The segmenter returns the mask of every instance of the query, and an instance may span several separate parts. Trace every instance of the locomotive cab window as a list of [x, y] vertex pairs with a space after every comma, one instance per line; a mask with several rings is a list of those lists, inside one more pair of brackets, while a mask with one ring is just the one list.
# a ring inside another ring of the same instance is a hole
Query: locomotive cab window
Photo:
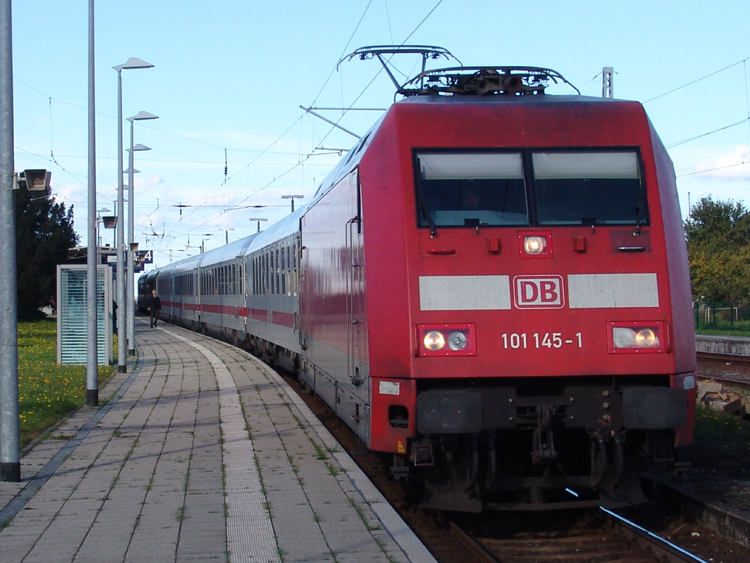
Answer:
[[420, 153], [416, 155], [417, 169], [416, 190], [419, 227], [528, 226], [528, 218], [522, 158], [520, 153], [483, 152], [477, 153]]
[[648, 224], [645, 188], [642, 179], [638, 155], [635, 151], [606, 152], [532, 152], [536, 217], [539, 226]]

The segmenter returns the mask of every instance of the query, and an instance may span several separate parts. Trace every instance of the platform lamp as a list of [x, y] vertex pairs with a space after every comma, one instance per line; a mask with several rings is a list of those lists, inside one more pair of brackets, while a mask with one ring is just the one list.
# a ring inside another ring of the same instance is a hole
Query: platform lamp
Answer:
[[[122, 69], [140, 69], [151, 68], [155, 66], [132, 56], [123, 64], [112, 67], [118, 72], [118, 212], [122, 218], [124, 206], [123, 166], [122, 95]], [[117, 233], [117, 301], [121, 308], [126, 301], [125, 283], [125, 266], [123, 258], [124, 246], [124, 221], [121, 220]], [[127, 373], [126, 344], [126, 321], [127, 315], [121, 315], [122, 319], [118, 324], [118, 373]]]
[[[106, 215], [101, 217], [101, 223], [104, 227], [104, 229], [112, 229], [116, 231], [118, 223], [118, 215]], [[100, 245], [98, 249], [97, 253], [99, 253], [103, 247], [103, 244], [100, 240]], [[99, 227], [97, 224], [97, 230], [99, 233]], [[101, 263], [107, 263], [106, 260]], [[100, 235], [97, 236], [101, 239]], [[99, 256], [98, 258], [99, 262]]]
[[[128, 218], [128, 248], [131, 249], [135, 243], [134, 238], [134, 152], [152, 150], [148, 147], [141, 144], [134, 145], [134, 121], [158, 119], [158, 116], [145, 111], [141, 111], [135, 116], [127, 118], [130, 123], [129, 175]], [[127, 262], [127, 292], [126, 299], [127, 307], [126, 312], [128, 321], [127, 330], [128, 352], [131, 356], [136, 354], [135, 343], [134, 317], [135, 313], [134, 298], [134, 253], [129, 250]]]
[[201, 241], [201, 248], [200, 252], [205, 254], [205, 246], [206, 238], [213, 236], [214, 233], [205, 233], [201, 236], [203, 237]]
[[294, 200], [297, 199], [303, 199], [305, 195], [282, 195], [281, 198], [284, 199], [290, 199], [291, 201], [291, 212], [293, 213], [295, 209]]
[[268, 221], [268, 219], [266, 218], [249, 218], [249, 221], [257, 221], [257, 231], [258, 233], [261, 232], [260, 223]]
[[[97, 210], [96, 234], [97, 248], [97, 256], [98, 254], [98, 248], [102, 246], [102, 242], [99, 225], [104, 221], [104, 215], [102, 215], [106, 213], [108, 214], [112, 212], [109, 208], [103, 207]], [[97, 264], [99, 263], [98, 256], [97, 258]]]

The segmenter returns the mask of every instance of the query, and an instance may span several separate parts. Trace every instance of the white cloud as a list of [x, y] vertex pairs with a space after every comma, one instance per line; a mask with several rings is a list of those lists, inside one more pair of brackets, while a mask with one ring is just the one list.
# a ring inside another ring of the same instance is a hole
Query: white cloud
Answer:
[[737, 146], [732, 150], [717, 157], [702, 161], [695, 165], [690, 173], [695, 174], [700, 173], [701, 176], [714, 179], [730, 181], [745, 180], [750, 180], [750, 148], [747, 144], [742, 144]]

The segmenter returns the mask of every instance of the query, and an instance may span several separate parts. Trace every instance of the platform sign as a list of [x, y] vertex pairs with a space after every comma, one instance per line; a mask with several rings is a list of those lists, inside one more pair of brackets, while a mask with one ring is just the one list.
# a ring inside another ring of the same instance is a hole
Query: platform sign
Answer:
[[153, 251], [149, 250], [139, 250], [137, 253], [137, 261], [143, 264], [153, 264]]

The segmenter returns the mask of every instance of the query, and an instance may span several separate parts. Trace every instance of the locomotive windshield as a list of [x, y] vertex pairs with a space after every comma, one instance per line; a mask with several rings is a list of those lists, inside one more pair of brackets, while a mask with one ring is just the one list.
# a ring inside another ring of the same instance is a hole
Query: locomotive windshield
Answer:
[[637, 155], [634, 151], [622, 152], [533, 152], [532, 157], [537, 223], [541, 226], [572, 225], [610, 225], [646, 223], [645, 193], [643, 188]]
[[632, 150], [587, 152], [575, 151], [528, 151], [520, 152], [421, 152], [416, 154], [418, 221], [420, 227], [527, 226], [601, 225], [648, 224], [645, 192], [637, 152]]
[[420, 215], [420, 226], [486, 226], [528, 225], [528, 219], [525, 184], [523, 172], [522, 157], [521, 153], [434, 153], [417, 155], [420, 171], [418, 183], [418, 195], [423, 211]]

